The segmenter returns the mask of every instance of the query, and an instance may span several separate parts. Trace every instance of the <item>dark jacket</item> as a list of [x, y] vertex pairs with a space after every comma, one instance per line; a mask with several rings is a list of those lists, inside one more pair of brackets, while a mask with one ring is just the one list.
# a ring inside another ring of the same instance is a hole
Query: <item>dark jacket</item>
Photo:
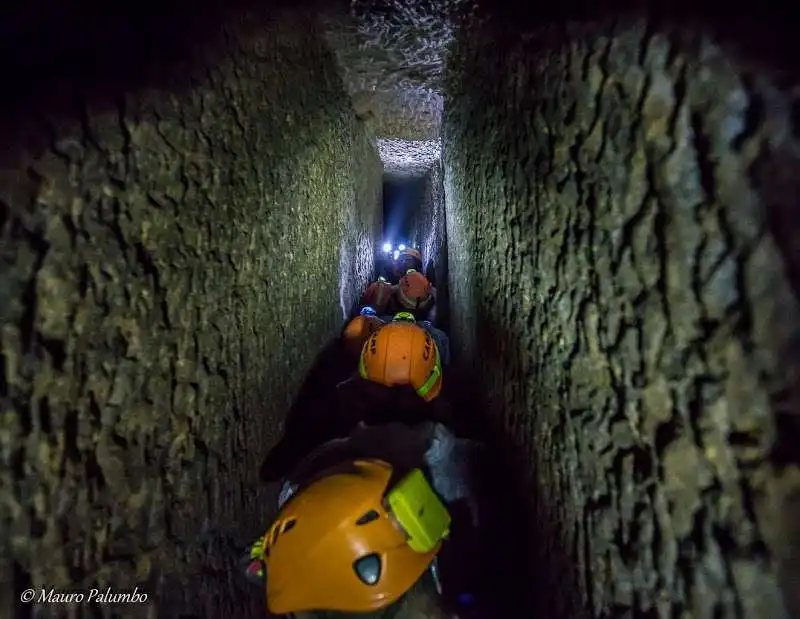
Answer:
[[439, 421], [446, 424], [451, 417], [448, 405], [442, 396], [427, 404], [411, 387], [388, 387], [367, 381], [352, 373], [352, 365], [345, 365], [350, 368], [351, 376], [334, 385], [328, 380], [312, 385], [313, 394], [301, 396], [298, 400], [307, 399], [302, 407], [294, 406], [288, 417], [285, 432], [278, 444], [269, 453], [261, 465], [261, 480], [267, 482], [274, 482], [286, 476], [295, 465], [320, 445], [333, 439], [347, 436], [361, 423], [371, 425], [395, 422], [409, 425], [427, 421]]

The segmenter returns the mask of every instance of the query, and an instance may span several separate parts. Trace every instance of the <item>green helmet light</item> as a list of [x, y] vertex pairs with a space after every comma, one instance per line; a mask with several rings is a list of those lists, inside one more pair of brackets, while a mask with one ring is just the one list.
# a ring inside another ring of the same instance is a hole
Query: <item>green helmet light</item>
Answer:
[[398, 312], [393, 318], [393, 322], [407, 322], [414, 323], [416, 322], [415, 318], [413, 314], [409, 312]]

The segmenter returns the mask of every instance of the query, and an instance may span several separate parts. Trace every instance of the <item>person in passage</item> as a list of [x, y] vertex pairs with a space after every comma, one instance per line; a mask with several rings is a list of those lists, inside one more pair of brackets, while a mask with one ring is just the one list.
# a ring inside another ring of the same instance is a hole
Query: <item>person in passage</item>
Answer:
[[407, 385], [413, 388], [416, 394], [426, 402], [434, 401], [441, 391], [443, 381], [439, 348], [430, 333], [418, 324], [410, 312], [400, 312], [393, 317], [392, 322], [386, 324], [378, 331], [369, 336], [362, 349], [358, 369], [359, 375], [362, 379], [389, 387]]
[[386, 310], [393, 297], [395, 290], [394, 286], [384, 277], [380, 276], [377, 280], [369, 285], [362, 296], [361, 306], [369, 306], [375, 309], [378, 314], [383, 314]]
[[385, 322], [378, 317], [375, 309], [370, 306], [364, 306], [354, 318], [347, 322], [342, 331], [342, 336], [343, 343], [352, 358], [355, 359], [359, 357], [364, 344], [372, 334], [376, 333], [380, 328], [384, 326]]
[[339, 404], [339, 416], [350, 424], [365, 423], [369, 424], [390, 421], [413, 423], [424, 420], [448, 421], [451, 413], [449, 404], [441, 395], [443, 382], [441, 358], [436, 340], [428, 331], [416, 324], [411, 313], [398, 314], [367, 339], [360, 354], [356, 373], [337, 385], [337, 400]]
[[415, 322], [416, 324], [427, 330], [432, 336], [436, 342], [439, 352], [442, 365], [446, 366], [450, 365], [450, 347], [449, 336], [441, 329], [436, 328], [430, 320], [420, 320]]
[[422, 256], [419, 250], [415, 248], [408, 247], [400, 251], [398, 257], [394, 260], [395, 268], [395, 272], [398, 280], [410, 269], [422, 272], [423, 270]]
[[438, 348], [442, 365], [447, 367], [450, 363], [450, 346], [449, 337], [445, 331], [436, 327], [428, 320], [416, 320], [412, 312], [404, 311], [399, 311], [394, 316], [388, 315], [384, 315], [379, 317], [381, 321], [385, 324], [395, 321], [404, 321], [414, 323], [428, 331], [434, 339]]
[[402, 277], [394, 290], [393, 301], [390, 307], [394, 313], [401, 311], [411, 312], [417, 320], [426, 320], [434, 324], [436, 320], [436, 289], [421, 272], [410, 269]]
[[[438, 569], [440, 565], [478, 566], [479, 529], [482, 518], [478, 497], [483, 445], [457, 436], [442, 424], [429, 421], [416, 424], [390, 423], [372, 426], [358, 425], [348, 437], [330, 441], [309, 454], [283, 481], [278, 498], [278, 515], [260, 538], [246, 550], [239, 564], [250, 581], [265, 587], [268, 612], [278, 615], [308, 611], [367, 612], [386, 608], [401, 598], [430, 569], [445, 602], [453, 608], [453, 616], [464, 616], [466, 606], [473, 608], [483, 595], [476, 569]], [[442, 553], [451, 561], [440, 563]]]

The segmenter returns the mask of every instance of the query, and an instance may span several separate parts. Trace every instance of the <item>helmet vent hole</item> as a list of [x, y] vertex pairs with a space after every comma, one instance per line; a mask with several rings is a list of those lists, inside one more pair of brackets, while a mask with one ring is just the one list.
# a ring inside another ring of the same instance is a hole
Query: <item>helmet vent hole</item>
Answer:
[[364, 514], [356, 521], [356, 525], [360, 526], [365, 525], [378, 519], [380, 516], [376, 510], [370, 510]]
[[354, 562], [353, 567], [356, 574], [361, 581], [368, 585], [374, 585], [378, 583], [381, 577], [382, 567], [380, 556], [376, 554], [372, 554], [361, 557]]
[[293, 518], [294, 519], [287, 520], [282, 529], [281, 533], [283, 534], [289, 531], [295, 527], [297, 520]]

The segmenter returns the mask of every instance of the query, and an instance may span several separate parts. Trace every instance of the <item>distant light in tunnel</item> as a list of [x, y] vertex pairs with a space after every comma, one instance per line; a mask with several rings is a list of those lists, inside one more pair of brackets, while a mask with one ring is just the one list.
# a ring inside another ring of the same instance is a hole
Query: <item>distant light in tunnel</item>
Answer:
[[386, 253], [391, 253], [393, 248], [391, 243], [387, 243], [389, 242], [383, 244], [383, 251]]

